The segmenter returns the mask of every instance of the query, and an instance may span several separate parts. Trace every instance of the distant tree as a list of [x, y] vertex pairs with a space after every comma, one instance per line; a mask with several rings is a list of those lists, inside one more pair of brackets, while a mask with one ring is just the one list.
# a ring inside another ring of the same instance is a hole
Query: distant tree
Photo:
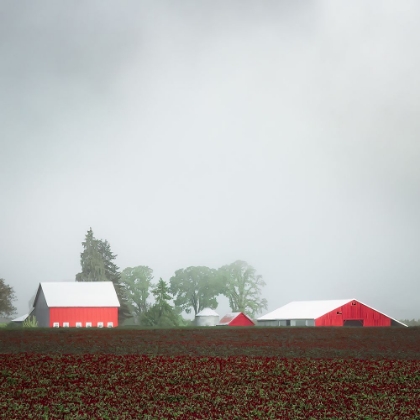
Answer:
[[169, 287], [167, 283], [160, 278], [160, 279], [156, 286], [153, 288], [152, 293], [155, 299], [155, 302], [146, 313], [143, 319], [143, 324], [150, 326], [178, 326], [180, 321], [180, 313], [171, 306], [169, 302], [172, 298], [170, 295]]
[[261, 297], [261, 288], [266, 285], [261, 275], [257, 275], [255, 269], [250, 265], [244, 261], [238, 260], [231, 264], [223, 266], [219, 270], [219, 274], [225, 285], [224, 295], [228, 298], [230, 307], [233, 312], [244, 312], [252, 317], [259, 313], [264, 309], [267, 309], [267, 300]]
[[12, 302], [16, 300], [16, 296], [12, 287], [6, 284], [4, 279], [0, 278], [0, 316], [8, 316], [12, 315], [16, 313], [16, 309], [13, 305]]
[[108, 281], [105, 271], [105, 262], [103, 257], [100, 252], [104, 250], [100, 243], [101, 241], [96, 239], [93, 234], [92, 228], [90, 228], [86, 235], [85, 240], [82, 244], [84, 249], [81, 255], [81, 259], [80, 259], [82, 271], [76, 275], [76, 281], [82, 281], [86, 282], [95, 281]]
[[412, 320], [406, 319], [402, 320], [399, 321], [409, 326], [420, 326], [420, 319], [414, 320], [416, 319], [410, 319]]
[[124, 291], [130, 311], [134, 317], [137, 323], [139, 323], [142, 316], [146, 313], [150, 306], [147, 300], [150, 294], [150, 289], [152, 286], [153, 274], [153, 270], [146, 266], [138, 266], [134, 267], [128, 267], [121, 272], [121, 285]]
[[223, 292], [223, 286], [217, 271], [204, 266], [193, 266], [176, 271], [174, 276], [170, 280], [170, 290], [175, 297], [174, 304], [189, 314], [193, 310], [195, 315], [203, 309], [207, 307], [216, 309], [218, 305], [216, 297]]
[[112, 253], [109, 242], [96, 239], [93, 234], [92, 228], [90, 228], [86, 235], [85, 240], [82, 244], [84, 249], [81, 255], [81, 263], [82, 271], [76, 275], [76, 281], [111, 281], [114, 285], [120, 304], [119, 312], [118, 314], [120, 323], [131, 315], [129, 309], [127, 299], [120, 283], [120, 275], [119, 268], [114, 262], [117, 256]]

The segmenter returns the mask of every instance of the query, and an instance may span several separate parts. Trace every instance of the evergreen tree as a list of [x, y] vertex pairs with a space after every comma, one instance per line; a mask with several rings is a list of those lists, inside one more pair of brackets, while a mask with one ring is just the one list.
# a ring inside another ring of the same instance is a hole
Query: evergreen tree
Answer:
[[82, 244], [84, 248], [83, 252], [81, 254], [81, 265], [82, 271], [76, 275], [76, 281], [82, 281], [86, 282], [93, 281], [107, 281], [108, 279], [105, 272], [105, 261], [100, 251], [100, 241], [93, 236], [92, 227], [86, 234], [85, 240]]
[[119, 323], [121, 323], [127, 318], [131, 316], [125, 294], [120, 282], [121, 275], [118, 267], [114, 262], [116, 255], [112, 253], [109, 242], [96, 239], [93, 234], [92, 227], [86, 234], [85, 240], [82, 244], [84, 249], [81, 255], [81, 263], [82, 271], [76, 275], [76, 281], [111, 281], [114, 285], [120, 303], [119, 314]]
[[164, 326], [162, 327], [178, 326], [183, 324], [183, 320], [180, 314], [180, 312], [170, 305], [169, 301], [171, 300], [170, 292], [168, 284], [161, 278], [160, 279], [156, 286], [151, 290], [155, 298], [155, 303], [146, 313], [143, 319], [142, 324], [150, 326]]

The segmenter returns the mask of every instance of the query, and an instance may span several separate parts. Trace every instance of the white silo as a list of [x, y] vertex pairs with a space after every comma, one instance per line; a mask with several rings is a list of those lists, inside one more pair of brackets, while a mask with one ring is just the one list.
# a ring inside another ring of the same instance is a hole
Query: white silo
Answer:
[[209, 308], [205, 308], [196, 314], [195, 321], [195, 325], [198, 326], [216, 326], [219, 320], [219, 315], [213, 310]]

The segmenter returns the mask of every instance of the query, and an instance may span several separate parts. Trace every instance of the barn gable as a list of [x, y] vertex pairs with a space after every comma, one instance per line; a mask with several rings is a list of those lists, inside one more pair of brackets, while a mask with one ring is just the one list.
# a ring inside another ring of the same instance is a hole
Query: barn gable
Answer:
[[233, 312], [235, 313], [230, 313], [225, 315], [220, 321], [218, 324], [220, 326], [251, 326], [255, 325], [251, 318], [242, 312]]

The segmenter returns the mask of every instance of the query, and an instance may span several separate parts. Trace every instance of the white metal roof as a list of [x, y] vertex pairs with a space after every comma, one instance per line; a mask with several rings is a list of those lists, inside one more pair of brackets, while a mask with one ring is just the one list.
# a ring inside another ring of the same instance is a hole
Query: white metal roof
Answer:
[[197, 316], [219, 316], [217, 312], [216, 312], [210, 308], [204, 308], [204, 309], [200, 311], [200, 312], [195, 315]]
[[309, 301], [293, 301], [263, 316], [258, 318], [258, 320], [274, 320], [297, 319], [315, 319], [337, 308], [346, 304], [355, 299], [345, 299], [343, 300], [331, 300]]
[[316, 319], [352, 301], [356, 301], [382, 314], [404, 326], [407, 326], [396, 319], [387, 315], [356, 299], [344, 299], [340, 300], [330, 300], [308, 301], [293, 301], [257, 319], [258, 321], [271, 320], [280, 320], [303, 319]]
[[119, 307], [120, 305], [113, 283], [109, 282], [41, 282], [34, 304], [34, 306], [38, 298], [40, 288], [42, 288], [48, 307]]
[[26, 314], [11, 320], [11, 322], [22, 322], [26, 320], [28, 318], [29, 314], [29, 313]]

